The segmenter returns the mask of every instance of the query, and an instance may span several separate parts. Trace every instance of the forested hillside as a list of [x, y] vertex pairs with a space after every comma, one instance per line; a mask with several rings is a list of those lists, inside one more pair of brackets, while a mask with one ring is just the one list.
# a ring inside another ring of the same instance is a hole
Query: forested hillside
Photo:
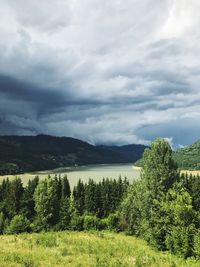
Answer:
[[178, 166], [182, 169], [200, 170], [200, 140], [190, 146], [177, 150], [173, 155], [174, 158], [178, 164]]
[[[104, 147], [98, 147], [87, 143], [77, 139], [64, 137], [56, 137], [45, 135], [40, 135], [36, 136], [0, 136], [0, 175], [8, 174], [12, 174], [30, 171], [35, 171], [51, 169], [66, 166], [90, 164], [117, 163], [122, 163], [133, 162], [134, 157], [127, 157], [122, 153], [108, 149]], [[135, 152], [137, 160], [142, 156], [143, 149], [140, 149], [140, 153]]]
[[149, 148], [147, 146], [139, 144], [135, 144], [131, 145], [115, 146], [99, 146], [102, 148], [119, 153], [121, 156], [127, 159], [127, 162], [135, 162], [141, 158], [143, 153], [145, 149], [145, 148]]
[[[200, 141], [198, 141], [191, 145], [173, 152], [173, 158], [177, 163], [179, 168], [185, 170], [200, 170]], [[140, 167], [144, 166], [143, 165], [143, 161], [142, 158], [137, 161], [136, 161], [134, 165]]]

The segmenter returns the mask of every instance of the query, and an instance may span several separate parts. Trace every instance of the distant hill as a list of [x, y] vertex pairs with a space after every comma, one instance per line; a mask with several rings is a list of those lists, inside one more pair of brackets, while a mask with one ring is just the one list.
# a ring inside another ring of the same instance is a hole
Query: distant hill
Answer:
[[183, 169], [200, 170], [200, 140], [189, 146], [178, 150], [174, 152], [174, 159], [177, 161], [179, 168]]
[[[36, 171], [56, 168], [66, 166], [90, 164], [122, 163], [134, 162], [136, 158], [141, 156], [141, 148], [138, 147], [136, 154], [130, 152], [131, 147], [134, 148], [134, 145], [130, 146], [118, 147], [96, 146], [87, 143], [77, 139], [66, 137], [57, 137], [45, 135], [40, 135], [36, 136], [0, 136], [0, 174], [13, 174], [32, 171]], [[125, 151], [125, 150], [127, 150], [127, 157]]]
[[[193, 170], [200, 170], [200, 140], [191, 145], [173, 152], [173, 157], [176, 162], [177, 162], [178, 166], [180, 169]], [[133, 165], [140, 167], [142, 167], [143, 164], [142, 159], [140, 159]]]
[[149, 148], [147, 146], [139, 144], [130, 144], [132, 145], [115, 146], [104, 146], [106, 145], [98, 146], [101, 148], [116, 152], [117, 153], [121, 155], [123, 157], [129, 162], [135, 162], [141, 158], [145, 149], [145, 148]]

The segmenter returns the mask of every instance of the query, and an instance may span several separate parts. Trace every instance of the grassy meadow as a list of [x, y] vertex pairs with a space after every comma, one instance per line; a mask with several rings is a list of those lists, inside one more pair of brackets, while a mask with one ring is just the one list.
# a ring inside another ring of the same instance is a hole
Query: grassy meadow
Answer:
[[6, 235], [0, 236], [0, 267], [15, 267], [20, 266], [27, 267], [31, 267], [35, 266], [39, 267], [74, 266], [80, 266], [87, 267], [92, 266], [107, 267], [111, 266], [138, 267], [142, 266], [151, 267], [181, 267], [185, 266], [192, 267], [198, 267], [200, 263], [194, 260], [188, 259], [187, 261], [178, 258], [168, 253], [159, 252], [147, 246], [145, 242], [139, 239], [122, 234], [118, 234], [110, 232], [51, 232], [47, 233], [12, 235]]

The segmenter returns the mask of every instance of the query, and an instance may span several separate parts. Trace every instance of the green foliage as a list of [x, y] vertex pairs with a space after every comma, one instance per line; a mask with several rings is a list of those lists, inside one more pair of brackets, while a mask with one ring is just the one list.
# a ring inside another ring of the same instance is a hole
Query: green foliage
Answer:
[[0, 215], [0, 234], [3, 234], [4, 233], [5, 225], [5, 217], [3, 212], [1, 212]]
[[[172, 155], [175, 162], [177, 162], [179, 168], [185, 170], [200, 170], [200, 140], [187, 147], [179, 149], [178, 150], [173, 152], [173, 155]], [[144, 163], [142, 159], [139, 159], [138, 161], [134, 163], [135, 166], [142, 167]]]
[[186, 258], [193, 255], [193, 238], [195, 231], [194, 227], [191, 225], [187, 227], [181, 226], [172, 226], [169, 233], [166, 238], [166, 245], [168, 250], [173, 253], [184, 257], [185, 258]]
[[107, 225], [109, 230], [114, 230], [119, 231], [120, 229], [119, 230], [120, 226], [120, 215], [117, 213], [112, 213], [108, 216], [107, 221]]
[[145, 150], [143, 157], [143, 168], [141, 180], [134, 182], [121, 206], [121, 213], [123, 218], [127, 225], [127, 231], [132, 234], [145, 238], [151, 245], [163, 250], [169, 250], [173, 253], [186, 257], [198, 255], [198, 239], [195, 234], [199, 227], [199, 196], [200, 182], [198, 177], [190, 177], [183, 175], [179, 175], [176, 164], [173, 159], [171, 148], [165, 140], [159, 139], [152, 143], [151, 149]]
[[0, 266], [5, 267], [23, 266], [46, 267], [50, 266], [69, 267], [73, 266], [92, 267], [96, 266], [115, 267], [121, 266], [128, 267], [140, 266], [145, 267], [199, 267], [199, 261], [192, 259], [185, 260], [167, 253], [158, 252], [150, 247], [143, 241], [137, 238], [127, 236], [120, 234], [112, 233], [108, 231], [98, 232], [94, 231], [86, 232], [68, 232], [52, 232], [35, 234], [7, 235], [1, 236], [0, 249]]
[[98, 197], [96, 193], [97, 190], [95, 189], [97, 188], [95, 182], [91, 179], [90, 178], [86, 186], [85, 187], [85, 202], [84, 200], [85, 205], [85, 209], [88, 213], [93, 214], [95, 214], [95, 212], [99, 206], [96, 198]]
[[7, 197], [7, 206], [8, 212], [10, 217], [12, 217], [17, 214], [19, 213], [21, 207], [21, 203], [23, 191], [24, 190], [23, 187], [22, 182], [20, 178], [16, 178], [16, 179], [10, 182], [9, 191], [9, 193]]
[[195, 256], [200, 260], [200, 229], [197, 229], [199, 230], [195, 232], [194, 237], [194, 249], [193, 251]]
[[65, 197], [69, 198], [71, 194], [71, 191], [69, 181], [66, 175], [65, 175], [62, 180], [62, 198], [66, 198]]
[[188, 176], [187, 173], [186, 174], [182, 174], [180, 178], [181, 183], [181, 187], [185, 188], [190, 195], [192, 199], [192, 204], [194, 208], [196, 211], [200, 211], [200, 193], [199, 195], [200, 189], [200, 176], [198, 175], [195, 176], [191, 175]]
[[[71, 191], [67, 177], [61, 178], [61, 176], [49, 177], [40, 181], [38, 177], [29, 182], [27, 186], [23, 188], [20, 178], [16, 178], [12, 183], [8, 180], [4, 180], [0, 186], [0, 233], [18, 233], [31, 230], [36, 232], [54, 230], [73, 230], [77, 231], [88, 230], [101, 230], [105, 229], [115, 231], [123, 231], [141, 237], [160, 250], [168, 250], [185, 258], [192, 256], [200, 257], [199, 246], [200, 241], [199, 237], [200, 221], [200, 199], [199, 195], [200, 185], [200, 178], [197, 176], [180, 175], [172, 156], [172, 151], [168, 143], [164, 139], [159, 139], [152, 143], [151, 149], [147, 149], [144, 153], [143, 162], [144, 167], [142, 172], [141, 179], [134, 181], [130, 187], [127, 179], [120, 178], [111, 180], [107, 178], [99, 182], [90, 179], [88, 183], [83, 183], [80, 179], [71, 194]], [[35, 241], [37, 245], [46, 248], [57, 247], [61, 239], [43, 235]], [[145, 259], [145, 255], [137, 255], [133, 262], [138, 266], [153, 266], [154, 259]], [[108, 261], [97, 257], [95, 261], [96, 266], [107, 265]], [[94, 254], [94, 249], [89, 242], [88, 247], [89, 255]], [[69, 254], [69, 250], [62, 248], [60, 255]], [[124, 266], [120, 258], [112, 264]], [[104, 234], [99, 232], [99, 237], [103, 240]], [[84, 253], [84, 247], [82, 251]]]
[[74, 187], [73, 193], [74, 203], [76, 211], [79, 215], [83, 215], [84, 211], [85, 201], [85, 187], [82, 181], [81, 182], [80, 178], [77, 184], [78, 185]]
[[34, 195], [35, 206], [35, 210], [37, 214], [39, 220], [43, 229], [46, 230], [50, 229], [51, 225], [54, 225], [57, 220], [56, 215], [59, 210], [56, 205], [58, 200], [56, 192], [55, 181], [50, 177], [49, 177], [44, 180], [41, 180], [36, 188]]
[[131, 234], [138, 236], [141, 235], [142, 214], [143, 208], [143, 203], [144, 189], [142, 184], [140, 180], [136, 181], [134, 181], [130, 188], [126, 197], [122, 203], [120, 209], [122, 217], [124, 220], [125, 228], [128, 233]]
[[56, 234], [55, 236], [53, 233], [49, 233], [48, 235], [44, 234], [40, 234], [38, 237], [37, 239], [36, 237], [35, 243], [36, 245], [41, 246], [48, 248], [56, 247], [58, 245], [57, 240]]
[[179, 149], [179, 150], [175, 152], [173, 156], [176, 161], [178, 164], [179, 168], [184, 169], [199, 170], [200, 168], [200, 141], [198, 141], [193, 144], [192, 145], [185, 148]]
[[89, 215], [85, 215], [84, 218], [83, 226], [84, 230], [99, 230], [100, 226], [100, 219], [99, 219], [95, 216]]
[[36, 215], [35, 212], [34, 208], [35, 204], [33, 197], [34, 193], [39, 181], [39, 177], [37, 175], [33, 180], [29, 180], [28, 184], [24, 189], [24, 190], [21, 202], [22, 210], [21, 208], [21, 213], [29, 219], [30, 219]]
[[30, 230], [30, 223], [28, 219], [22, 215], [15, 215], [11, 221], [9, 226], [6, 231], [7, 233], [12, 234], [18, 234], [24, 232], [26, 232]]
[[150, 149], [146, 149], [143, 155], [143, 162], [144, 164], [142, 174], [142, 179], [144, 183], [145, 188], [148, 195], [147, 197], [151, 197], [153, 199], [157, 199], [162, 198], [162, 194], [172, 187], [173, 183], [178, 180], [179, 174], [177, 170], [177, 165], [174, 161], [172, 157], [172, 151], [169, 145], [166, 140], [160, 139], [156, 139], [152, 144]]
[[81, 231], [85, 228], [83, 227], [84, 221], [84, 217], [79, 215], [75, 212], [73, 214], [72, 212], [70, 224], [70, 229], [76, 231]]
[[71, 216], [70, 203], [70, 199], [67, 197], [63, 197], [61, 200], [60, 212], [59, 227], [60, 230], [65, 230], [69, 229], [70, 225]]

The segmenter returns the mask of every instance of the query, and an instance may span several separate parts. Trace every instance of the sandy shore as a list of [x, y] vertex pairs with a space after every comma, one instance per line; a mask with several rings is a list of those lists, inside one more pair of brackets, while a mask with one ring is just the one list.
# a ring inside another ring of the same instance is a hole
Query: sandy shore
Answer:
[[135, 170], [137, 170], [141, 171], [142, 169], [142, 167], [134, 166], [131, 167]]

